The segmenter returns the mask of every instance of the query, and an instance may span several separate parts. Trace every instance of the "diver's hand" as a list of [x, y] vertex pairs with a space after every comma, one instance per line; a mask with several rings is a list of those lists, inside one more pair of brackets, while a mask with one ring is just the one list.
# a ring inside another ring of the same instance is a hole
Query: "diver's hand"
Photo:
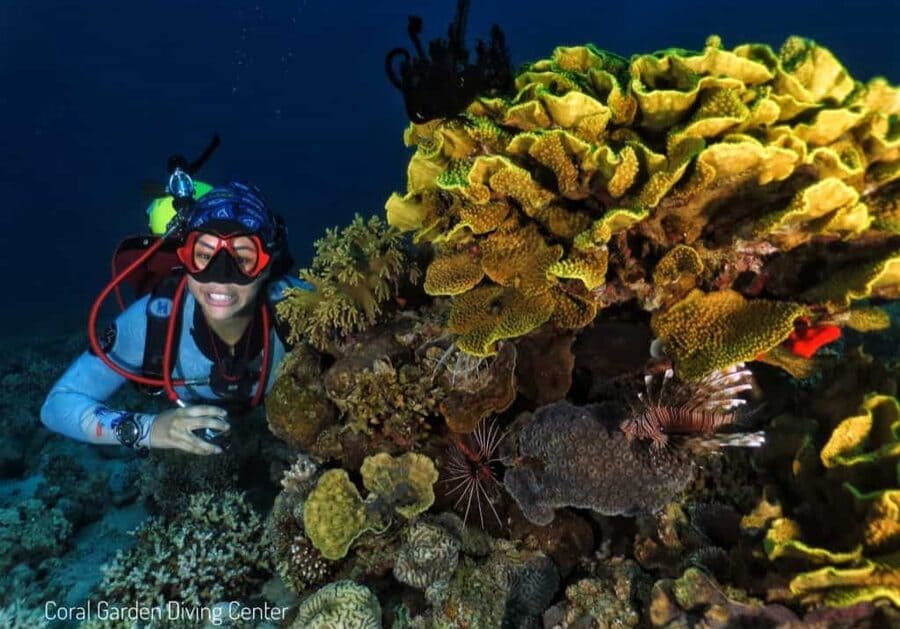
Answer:
[[219, 431], [227, 432], [230, 428], [229, 424], [224, 419], [227, 415], [226, 411], [218, 407], [209, 405], [197, 405], [181, 408], [177, 408], [165, 411], [156, 416], [151, 426], [150, 443], [152, 448], [173, 448], [196, 454], [204, 455], [221, 453], [222, 449], [216, 445], [208, 443], [191, 432], [196, 429], [209, 428]]

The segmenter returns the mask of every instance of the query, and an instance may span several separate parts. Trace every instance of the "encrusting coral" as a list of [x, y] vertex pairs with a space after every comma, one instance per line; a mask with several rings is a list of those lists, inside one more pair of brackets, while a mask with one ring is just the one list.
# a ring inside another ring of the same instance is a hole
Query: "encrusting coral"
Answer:
[[384, 452], [365, 458], [361, 471], [364, 485], [370, 492], [368, 497], [364, 500], [344, 469], [327, 470], [321, 477], [305, 503], [303, 518], [305, 531], [313, 545], [328, 559], [339, 559], [345, 556], [354, 540], [367, 530], [381, 530], [389, 525], [391, 516], [394, 511], [408, 519], [428, 509], [434, 502], [433, 486], [439, 476], [432, 461], [424, 455], [409, 453], [395, 458]]
[[511, 465], [504, 477], [504, 485], [529, 520], [541, 525], [549, 524], [554, 519], [554, 509], [566, 506], [585, 508], [607, 515], [632, 515], [645, 511], [655, 511], [674, 498], [686, 487], [692, 476], [692, 463], [683, 453], [672, 449], [654, 452], [642, 442], [629, 443], [627, 437], [618, 429], [615, 411], [599, 405], [580, 407], [564, 401], [542, 407], [517, 431], [518, 462]]

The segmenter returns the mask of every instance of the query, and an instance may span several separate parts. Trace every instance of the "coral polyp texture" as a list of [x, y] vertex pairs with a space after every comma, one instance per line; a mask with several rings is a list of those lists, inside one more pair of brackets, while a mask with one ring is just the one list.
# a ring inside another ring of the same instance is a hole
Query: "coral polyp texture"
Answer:
[[347, 229], [328, 231], [310, 268], [300, 274], [314, 290], [292, 292], [279, 308], [297, 343], [277, 375], [267, 409], [270, 430], [300, 454], [285, 478], [267, 527], [276, 572], [300, 600], [292, 626], [503, 627], [810, 625], [892, 626], [899, 622], [900, 492], [897, 475], [900, 435], [896, 325], [900, 292], [900, 91], [884, 79], [856, 80], [822, 45], [793, 36], [778, 50], [756, 43], [727, 48], [713, 35], [701, 50], [667, 49], [626, 59], [591, 45], [563, 47], [519, 70], [513, 93], [481, 95], [456, 115], [410, 124], [403, 139], [412, 148], [405, 188], [386, 201], [387, 218], [355, 219]]
[[[897, 178], [900, 174], [900, 145], [893, 121], [900, 110], [900, 92], [883, 79], [856, 81], [827, 49], [801, 37], [790, 37], [777, 52], [763, 44], [744, 44], [729, 50], [713, 35], [701, 51], [670, 49], [625, 59], [590, 45], [557, 48], [550, 57], [527, 65], [515, 78], [516, 96], [477, 99], [459, 116], [410, 125], [404, 137], [416, 150], [408, 166], [406, 192], [392, 194], [386, 205], [388, 222], [434, 248], [423, 288], [431, 295], [451, 297], [449, 327], [460, 349], [477, 357], [496, 354], [498, 340], [520, 337], [549, 322], [561, 328], [580, 329], [613, 304], [636, 300], [641, 308], [659, 314], [660, 335], [684, 376], [689, 378], [773, 351], [791, 332], [791, 320], [810, 309], [818, 320], [847, 310], [856, 299], [898, 296]], [[688, 312], [709, 304], [712, 335], [676, 323]], [[771, 281], [773, 273], [792, 267], [797, 277], [821, 275], [821, 286]], [[754, 325], [737, 331], [744, 319]]]

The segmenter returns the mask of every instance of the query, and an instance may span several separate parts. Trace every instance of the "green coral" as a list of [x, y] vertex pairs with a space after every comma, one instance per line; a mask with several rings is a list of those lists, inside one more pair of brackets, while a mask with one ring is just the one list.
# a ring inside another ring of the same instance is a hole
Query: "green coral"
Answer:
[[300, 278], [312, 285], [315, 290], [287, 289], [285, 298], [277, 306], [278, 313], [290, 326], [289, 341], [295, 342], [305, 337], [315, 346], [322, 349], [330, 346], [334, 335], [346, 335], [363, 329], [374, 324], [382, 314], [384, 303], [394, 296], [403, 277], [414, 283], [418, 278], [418, 267], [409, 263], [399, 231], [385, 225], [379, 217], [373, 216], [367, 221], [357, 214], [353, 221], [339, 233], [337, 229], [327, 230], [325, 237], [316, 241], [316, 254], [311, 267], [300, 270]]
[[48, 508], [42, 501], [32, 498], [21, 502], [16, 506], [0, 509], [0, 567], [4, 572], [18, 562], [25, 560], [36, 564], [46, 558], [61, 554], [73, 530], [72, 524], [66, 519], [62, 511], [57, 508]]
[[308, 497], [303, 511], [304, 528], [309, 539], [325, 558], [334, 560], [344, 557], [353, 541], [371, 526], [364, 501], [344, 469], [327, 470], [320, 478], [315, 488]]
[[311, 542], [327, 559], [336, 560], [344, 557], [355, 540], [367, 530], [384, 530], [389, 523], [390, 514], [395, 511], [407, 519], [427, 510], [434, 502], [433, 486], [438, 476], [434, 463], [426, 456], [414, 453], [393, 457], [385, 452], [365, 458], [361, 470], [364, 485], [371, 492], [364, 500], [344, 469], [327, 470], [321, 477], [306, 501], [303, 511], [304, 529]]

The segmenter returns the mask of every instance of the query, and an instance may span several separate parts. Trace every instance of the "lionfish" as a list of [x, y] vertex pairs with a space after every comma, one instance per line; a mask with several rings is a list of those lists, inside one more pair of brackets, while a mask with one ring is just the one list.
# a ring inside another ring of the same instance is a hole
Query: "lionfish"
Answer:
[[753, 388], [751, 371], [742, 362], [731, 367], [713, 372], [697, 382], [682, 382], [675, 379], [673, 370], [669, 367], [660, 378], [647, 374], [644, 379], [645, 390], [637, 395], [639, 403], [632, 405], [629, 415], [619, 427], [631, 439], [650, 440], [654, 449], [666, 447], [669, 435], [678, 434], [706, 437], [698, 442], [709, 446], [736, 446], [755, 447], [764, 444], [764, 435], [763, 431], [712, 435], [721, 428], [735, 425], [747, 417], [741, 411], [748, 401], [739, 395]]

